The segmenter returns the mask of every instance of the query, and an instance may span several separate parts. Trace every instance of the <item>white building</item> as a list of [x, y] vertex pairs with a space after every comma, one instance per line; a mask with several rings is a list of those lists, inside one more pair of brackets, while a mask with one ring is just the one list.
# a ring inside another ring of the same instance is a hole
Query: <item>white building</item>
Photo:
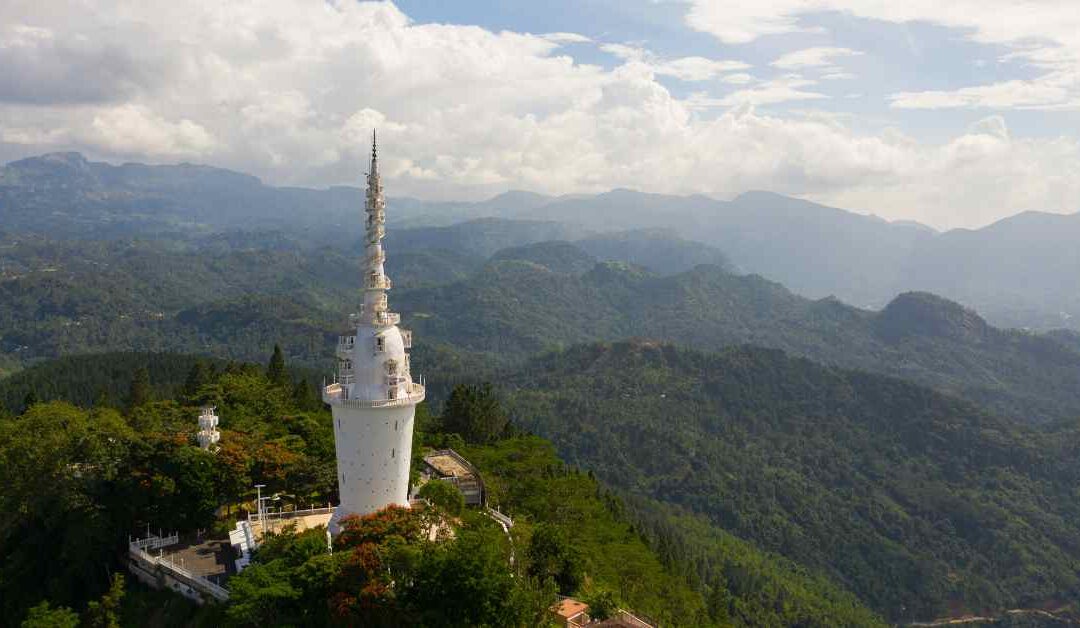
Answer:
[[219, 418], [215, 412], [215, 408], [211, 406], [207, 406], [202, 408], [198, 419], [199, 429], [197, 433], [197, 439], [201, 448], [207, 450], [216, 449], [220, 438], [220, 433], [217, 428], [219, 423]]
[[338, 371], [336, 382], [324, 388], [322, 398], [332, 407], [340, 498], [340, 503], [330, 522], [330, 531], [336, 535], [340, 529], [338, 523], [342, 517], [352, 514], [368, 514], [392, 504], [408, 507], [409, 476], [415, 405], [425, 398], [424, 385], [413, 381], [407, 349], [411, 348], [411, 333], [397, 327], [401, 316], [388, 310], [387, 293], [392, 284], [384, 271], [385, 254], [381, 242], [385, 234], [385, 201], [378, 171], [374, 134], [366, 201], [366, 249], [363, 276], [363, 305], [355, 320], [355, 334], [340, 337], [337, 349]]

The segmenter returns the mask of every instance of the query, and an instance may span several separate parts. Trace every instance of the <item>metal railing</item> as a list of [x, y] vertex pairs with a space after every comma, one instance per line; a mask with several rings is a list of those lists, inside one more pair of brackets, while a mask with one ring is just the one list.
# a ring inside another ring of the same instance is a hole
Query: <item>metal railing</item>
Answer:
[[390, 279], [384, 275], [379, 275], [374, 277], [368, 276], [365, 282], [365, 289], [377, 289], [388, 290], [392, 288], [392, 283]]
[[172, 560], [170, 556], [162, 554], [156, 557], [145, 551], [144, 547], [153, 547], [158, 549], [178, 542], [178, 536], [176, 534], [164, 538], [153, 536], [146, 539], [137, 539], [129, 542], [129, 554], [132, 558], [152, 566], [159, 566], [174, 575], [187, 580], [198, 589], [221, 601], [227, 601], [230, 595], [228, 590], [204, 577], [194, 573]]
[[406, 395], [402, 395], [392, 399], [376, 399], [372, 400], [358, 399], [344, 399], [344, 390], [340, 384], [332, 384], [324, 388], [322, 396], [324, 402], [331, 405], [352, 408], [375, 408], [392, 407], [417, 404], [427, 396], [425, 386], [421, 383], [413, 382], [409, 387], [409, 391]]
[[375, 325], [386, 326], [396, 325], [400, 323], [400, 313], [385, 312], [375, 312], [371, 320]]
[[328, 505], [327, 507], [313, 507], [308, 509], [298, 510], [268, 510], [261, 515], [257, 513], [248, 513], [248, 520], [258, 522], [263, 519], [268, 520], [278, 520], [318, 514], [331, 514], [335, 511], [334, 507]]

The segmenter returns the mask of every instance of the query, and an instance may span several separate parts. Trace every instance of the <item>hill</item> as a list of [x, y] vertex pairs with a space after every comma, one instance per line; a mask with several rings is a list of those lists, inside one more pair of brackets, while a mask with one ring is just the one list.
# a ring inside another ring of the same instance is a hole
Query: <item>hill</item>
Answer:
[[396, 307], [407, 313], [406, 321], [424, 339], [487, 354], [500, 360], [592, 340], [614, 340], [635, 336], [656, 338], [684, 346], [713, 350], [742, 342], [777, 348], [827, 364], [893, 375], [972, 399], [1004, 415], [1040, 422], [1080, 416], [1080, 353], [1052, 339], [1027, 333], [995, 329], [972, 311], [935, 296], [912, 292], [898, 297], [880, 313], [853, 308], [833, 299], [810, 301], [758, 276], [737, 275], [707, 265], [665, 278], [623, 264], [605, 263], [580, 276], [560, 274], [534, 264], [508, 260], [490, 263], [468, 281], [395, 296]]
[[[658, 275], [636, 264], [641, 262], [678, 267], [705, 250], [667, 235], [644, 232], [595, 236], [577, 243], [538, 242], [496, 251], [490, 262], [467, 250], [472, 244], [434, 237], [434, 233], [468, 233], [452, 229], [401, 230], [418, 248], [394, 249], [387, 267], [396, 284], [391, 301], [425, 342], [467, 349], [497, 363], [513, 363], [537, 351], [583, 342], [645, 336], [710, 350], [746, 342], [783, 349], [825, 363], [896, 375], [978, 401], [1003, 414], [1042, 422], [1080, 415], [1080, 354], [1076, 343], [992, 327], [970, 309], [923, 293], [904, 294], [879, 313], [852, 308], [834, 299], [810, 301], [758, 276], [735, 275], [721, 267], [705, 265], [671, 275]], [[188, 241], [137, 240], [79, 241], [10, 234], [0, 240], [0, 369], [15, 370], [38, 359], [90, 351], [179, 351], [235, 359], [262, 359], [278, 341], [292, 359], [329, 368], [332, 343], [356, 305], [359, 256], [342, 249], [277, 246], [231, 249], [216, 237], [208, 247]], [[537, 234], [519, 223], [495, 225], [493, 233], [528, 239]], [[589, 266], [598, 256], [580, 248], [586, 241], [595, 251], [624, 258]], [[234, 232], [230, 242], [246, 242]]]
[[[519, 625], [506, 619], [528, 606], [532, 612], [549, 606], [556, 585], [536, 578], [553, 572], [563, 593], [604, 597], [675, 626], [731, 625], [879, 626], [881, 620], [827, 578], [716, 530], [712, 563], [746, 577], [730, 584], [693, 580], [694, 565], [677, 552], [673, 537], [662, 552], [635, 529], [637, 521], [621, 500], [589, 474], [566, 466], [547, 440], [511, 432], [487, 442], [463, 443], [460, 436], [439, 430], [443, 422], [421, 406], [417, 409], [417, 447], [454, 445], [482, 470], [489, 496], [515, 519], [512, 551], [502, 530], [479, 513], [466, 512], [452, 522], [456, 533], [442, 544], [429, 544], [404, 532], [365, 557], [361, 574], [349, 543], [341, 538], [332, 556], [325, 552], [325, 532], [275, 538], [256, 553], [254, 566], [228, 583], [233, 597], [225, 607], [196, 610], [176, 595], [130, 588], [122, 614], [142, 625], [321, 626], [335, 618], [345, 624], [446, 625]], [[162, 393], [158, 401], [141, 404], [122, 415], [104, 402], [87, 411], [60, 401], [36, 404], [18, 417], [0, 416], [0, 468], [5, 486], [0, 503], [10, 515], [0, 526], [0, 602], [7, 618], [23, 618], [28, 607], [44, 599], [80, 610], [108, 586], [108, 569], [116, 570], [129, 534], [147, 525], [189, 532], [232, 525], [215, 514], [220, 504], [241, 512], [251, 507], [251, 485], [259, 482], [297, 502], [335, 500], [331, 414], [319, 404], [307, 404], [270, 383], [258, 366], [234, 364], [193, 377], [176, 367], [196, 362], [185, 356], [96, 355], [41, 364], [39, 373], [52, 373], [57, 398], [74, 400], [108, 376], [145, 366]], [[198, 402], [215, 402], [222, 418], [222, 451], [214, 457], [191, 445]], [[41, 546], [55, 549], [59, 560], [41, 561]], [[378, 540], [388, 532], [384, 526], [370, 530]], [[170, 398], [165, 391], [187, 390]]]
[[970, 404], [906, 382], [861, 372], [828, 368], [772, 350], [738, 347], [713, 355], [642, 341], [577, 347], [538, 358], [509, 378], [506, 391], [516, 422], [554, 441], [567, 461], [593, 469], [603, 481], [645, 498], [675, 505], [709, 519], [714, 525], [812, 568], [824, 570], [892, 621], [924, 620], [964, 612], [1050, 605], [1080, 598], [1077, 551], [1080, 547], [1080, 507], [1072, 496], [1080, 467], [1069, 452], [1080, 443], [1077, 422], [1048, 433], [989, 415]]

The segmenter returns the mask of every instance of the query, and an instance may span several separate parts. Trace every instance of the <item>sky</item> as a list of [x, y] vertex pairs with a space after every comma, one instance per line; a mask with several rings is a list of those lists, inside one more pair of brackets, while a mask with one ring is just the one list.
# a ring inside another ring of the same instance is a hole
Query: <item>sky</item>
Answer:
[[356, 2], [352, 0], [112, 0], [8, 0], [0, 5], [0, 161], [71, 149], [101, 161], [196, 162], [253, 173], [272, 185], [361, 185], [373, 127], [379, 127], [381, 172], [390, 195], [446, 200], [482, 199], [513, 188], [555, 194], [603, 192], [615, 188], [730, 199], [747, 190], [769, 190], [895, 220], [916, 220], [939, 228], [978, 227], [1026, 210], [1072, 213], [1080, 210], [1080, 8], [1075, 0], [549, 0]]

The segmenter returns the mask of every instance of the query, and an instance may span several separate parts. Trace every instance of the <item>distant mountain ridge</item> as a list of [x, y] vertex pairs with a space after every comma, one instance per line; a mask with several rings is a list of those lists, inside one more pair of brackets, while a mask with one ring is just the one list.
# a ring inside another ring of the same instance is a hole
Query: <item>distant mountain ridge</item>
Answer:
[[679, 274], [663, 276], [620, 263], [601, 263], [582, 275], [562, 274], [531, 260], [502, 259], [489, 262], [477, 274], [461, 282], [395, 295], [396, 308], [405, 313], [405, 323], [427, 340], [507, 359], [578, 343], [632, 337], [654, 338], [683, 346], [711, 350], [744, 343], [781, 349], [826, 364], [897, 376], [971, 399], [1002, 414], [1032, 421], [1051, 421], [1080, 415], [1080, 354], [1068, 340], [994, 328], [972, 310], [929, 293], [900, 294], [881, 312], [862, 310], [833, 299], [809, 300], [760, 277], [735, 275], [719, 267], [703, 265]]
[[[433, 202], [391, 197], [389, 217], [392, 235], [395, 227], [446, 227], [469, 220], [497, 218], [562, 224], [559, 228], [488, 246], [482, 256], [501, 248], [552, 239], [577, 240], [604, 232], [664, 229], [678, 237], [720, 250], [736, 268], [777, 280], [798, 293], [814, 299], [832, 295], [862, 307], [881, 308], [896, 294], [909, 291], [930, 291], [979, 310], [998, 326], [1080, 329], [1080, 246], [1080, 214], [1022, 213], [980, 229], [937, 232], [921, 224], [904, 221], [889, 222], [873, 215], [848, 211], [767, 192], [748, 192], [728, 202], [699, 195], [676, 196], [617, 189], [603, 194], [553, 197], [515, 190], [482, 202]], [[107, 238], [195, 233], [202, 236], [228, 230], [281, 230], [304, 242], [346, 244], [357, 239], [362, 189], [344, 186], [320, 190], [268, 186], [248, 175], [216, 168], [186, 164], [172, 166], [120, 165], [90, 162], [77, 153], [61, 153], [15, 161], [0, 169], [0, 218], [8, 232], [30, 231], [68, 238]]]

